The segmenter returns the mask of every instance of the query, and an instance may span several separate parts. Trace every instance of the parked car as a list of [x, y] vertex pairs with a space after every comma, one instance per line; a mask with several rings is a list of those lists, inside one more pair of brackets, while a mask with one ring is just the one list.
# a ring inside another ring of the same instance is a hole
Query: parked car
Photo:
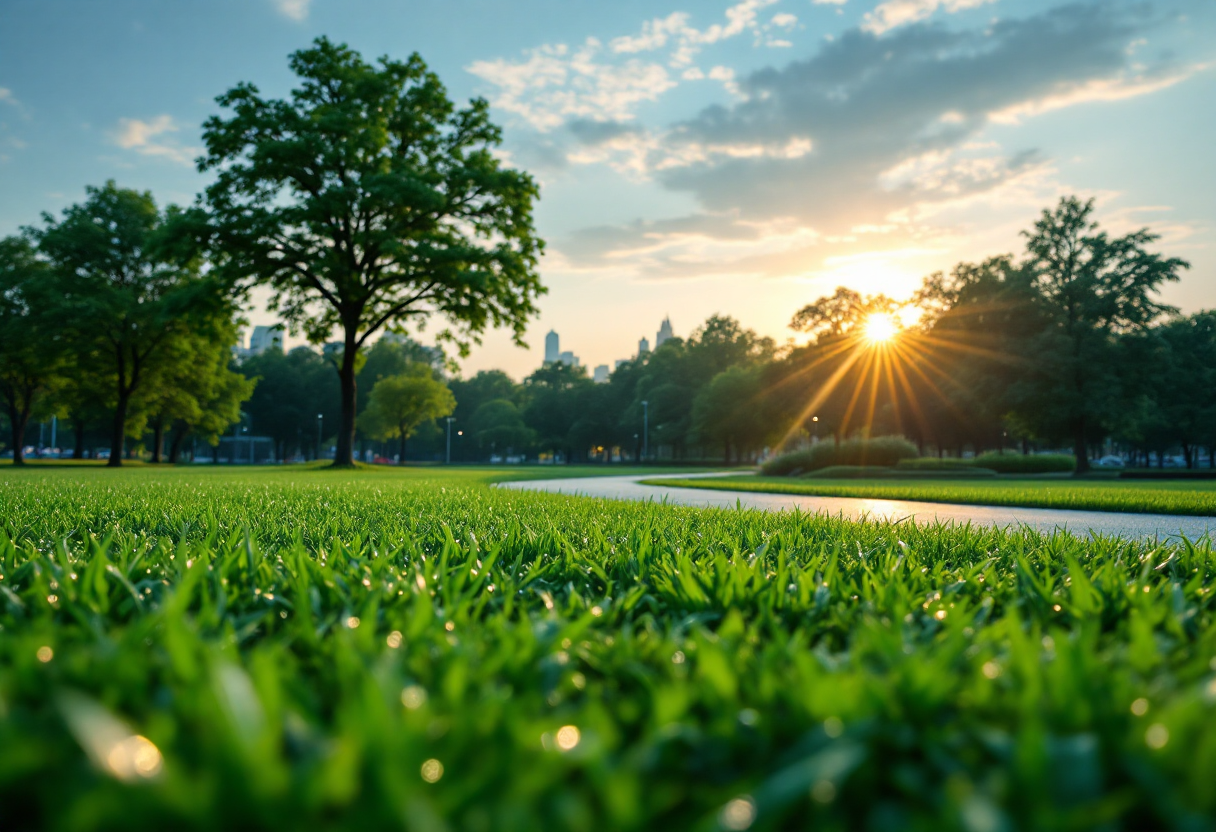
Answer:
[[1094, 462], [1095, 466], [1100, 467], [1116, 467], [1120, 468], [1125, 466], [1125, 462], [1122, 457], [1115, 455], [1105, 455]]

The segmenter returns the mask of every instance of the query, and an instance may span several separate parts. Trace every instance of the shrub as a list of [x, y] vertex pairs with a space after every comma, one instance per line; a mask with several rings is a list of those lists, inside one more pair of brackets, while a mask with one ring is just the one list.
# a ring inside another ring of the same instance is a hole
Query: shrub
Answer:
[[916, 447], [901, 436], [886, 436], [869, 439], [854, 439], [845, 441], [837, 445], [830, 442], [821, 442], [806, 449], [783, 454], [765, 463], [760, 472], [770, 476], [790, 476], [834, 466], [892, 467], [901, 460], [915, 458], [918, 454]]
[[1074, 456], [1063, 454], [1028, 455], [1012, 453], [987, 452], [972, 460], [973, 465], [991, 469], [999, 473], [1010, 474], [1067, 473], [1075, 470], [1076, 462]]
[[975, 466], [971, 460], [954, 458], [922, 457], [924, 458], [906, 459], [899, 461], [896, 467], [901, 471], [924, 471], [943, 472], [966, 471], [974, 470]]
[[803, 474], [805, 478], [826, 479], [851, 479], [878, 478], [886, 476], [892, 473], [892, 469], [886, 467], [846, 465], [833, 465]]

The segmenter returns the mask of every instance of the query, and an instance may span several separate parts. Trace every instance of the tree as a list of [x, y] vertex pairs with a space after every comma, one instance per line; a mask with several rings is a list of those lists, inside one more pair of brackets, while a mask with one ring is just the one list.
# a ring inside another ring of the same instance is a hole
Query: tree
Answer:
[[743, 453], [758, 449], [776, 428], [776, 420], [766, 412], [760, 368], [756, 366], [735, 365], [718, 374], [698, 394], [693, 406], [693, 429], [702, 441], [717, 443], [723, 447], [724, 462], [730, 465], [733, 447], [736, 460], [741, 460]]
[[568, 462], [572, 457], [571, 428], [578, 418], [577, 406], [580, 396], [580, 391], [592, 385], [584, 367], [568, 365], [560, 361], [541, 366], [525, 380], [522, 396], [525, 402], [523, 410], [524, 420], [528, 427], [534, 430], [543, 449], [555, 452], [562, 451]]
[[1078, 474], [1088, 472], [1090, 444], [1112, 419], [1112, 406], [1119, 402], [1115, 341], [1117, 335], [1142, 330], [1173, 309], [1153, 299], [1163, 282], [1176, 280], [1189, 263], [1149, 252], [1145, 247], [1160, 238], [1144, 229], [1112, 239], [1092, 221], [1094, 202], [1065, 196], [1054, 210], [1045, 209], [1031, 231], [1022, 232], [1027, 239], [1026, 268], [1031, 275], [1039, 306], [1047, 322], [1046, 328], [1026, 344], [1024, 354], [1037, 372], [1025, 388], [1023, 413], [1047, 427], [1068, 433], [1073, 442]]
[[399, 461], [405, 463], [406, 441], [422, 424], [450, 414], [456, 406], [455, 399], [447, 386], [435, 378], [431, 369], [424, 365], [410, 365], [405, 373], [384, 378], [374, 384], [366, 413], [372, 435], [381, 439], [400, 438]]
[[505, 452], [523, 450], [534, 441], [535, 435], [524, 423], [521, 413], [514, 403], [506, 399], [495, 399], [481, 404], [469, 420], [469, 425], [471, 437], [481, 449], [499, 450]]
[[25, 432], [31, 417], [52, 406], [51, 395], [61, 385], [66, 362], [55, 309], [58, 299], [49, 269], [39, 260], [28, 240], [20, 237], [8, 237], [0, 241], [0, 396], [5, 406], [11, 434], [14, 465], [24, 465], [23, 449]]
[[121, 465], [133, 399], [183, 353], [170, 345], [179, 337], [215, 337], [214, 327], [230, 318], [230, 302], [216, 281], [200, 275], [197, 262], [181, 262], [160, 244], [160, 234], [173, 212], [160, 213], [150, 193], [119, 189], [112, 180], [101, 188], [88, 188], [85, 202], [67, 208], [59, 221], [44, 213], [44, 228], [28, 230], [55, 269], [64, 329], [77, 359], [88, 363], [88, 372], [109, 382], [114, 405], [109, 466]]
[[298, 347], [285, 354], [279, 350], [269, 350], [261, 354], [245, 358], [238, 369], [245, 376], [258, 382], [245, 408], [260, 432], [270, 436], [275, 442], [277, 459], [286, 459], [291, 448], [310, 449], [320, 458], [318, 427], [329, 426], [330, 436], [339, 418], [338, 379], [326, 359], [308, 347]]
[[416, 54], [403, 62], [383, 58], [374, 66], [348, 48], [322, 38], [291, 56], [290, 66], [302, 83], [287, 99], [264, 99], [251, 84], [239, 84], [217, 99], [233, 116], [210, 118], [204, 125], [205, 154], [198, 168], [218, 174], [180, 230], [208, 244], [217, 263], [235, 280], [247, 277], [272, 289], [271, 307], [316, 343], [328, 339], [335, 328], [341, 332], [341, 416], [335, 465], [352, 464], [357, 400], [357, 356], [370, 337], [381, 329], [440, 316], [450, 324], [439, 336], [465, 353], [488, 327], [508, 326], [521, 345], [527, 319], [537, 311], [533, 301], [544, 291], [535, 268], [544, 243], [533, 232], [532, 207], [539, 190], [530, 175], [503, 166], [492, 152], [502, 139], [482, 98], [457, 110], [437, 77]]

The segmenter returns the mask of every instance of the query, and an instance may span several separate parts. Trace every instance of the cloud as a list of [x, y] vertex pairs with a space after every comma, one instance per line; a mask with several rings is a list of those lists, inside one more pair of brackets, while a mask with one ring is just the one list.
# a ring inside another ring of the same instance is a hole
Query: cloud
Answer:
[[[1112, 13], [1112, 5], [1094, 3], [1064, 7], [1020, 20], [1004, 20], [981, 29], [954, 30], [928, 23], [911, 24], [881, 35], [857, 28], [844, 33], [809, 59], [758, 72], [736, 81], [745, 100], [729, 107], [715, 106], [671, 130], [667, 140], [672, 158], [680, 158], [679, 146], [780, 144], [809, 139], [815, 152], [789, 158], [738, 158], [667, 166], [660, 177], [670, 188], [689, 191], [711, 212], [739, 208], [749, 215], [800, 215], [828, 225], [849, 225], [943, 191], [945, 180], [993, 186], [1021, 171], [1026, 156], [1003, 165], [988, 152], [987, 175], [978, 176], [974, 153], [960, 149], [993, 121], [1006, 122], [1065, 105], [1144, 93], [1184, 77], [1195, 70], [1167, 63], [1133, 72], [1125, 46], [1153, 22], [1131, 13]], [[922, 174], [900, 180], [901, 187], [891, 189], [892, 171], [912, 160], [930, 159], [972, 171], [943, 179]]]
[[[1204, 65], [1179, 65], [1167, 57], [1144, 66], [1128, 48], [1161, 22], [1142, 6], [1092, 2], [1064, 6], [1027, 17], [960, 29], [927, 21], [911, 22], [880, 33], [860, 27], [844, 32], [807, 59], [729, 79], [741, 96], [735, 104], [709, 107], [695, 117], [661, 131], [632, 133], [632, 174], [653, 177], [669, 189], [690, 194], [702, 210], [685, 220], [624, 226], [554, 243], [572, 261], [594, 267], [632, 263], [640, 275], [667, 277], [705, 273], [808, 275], [836, 270], [824, 257], [871, 250], [876, 244], [924, 253], [953, 238], [971, 206], [998, 204], [1035, 206], [1054, 198], [1060, 188], [1050, 158], [1036, 148], [1004, 148], [984, 133], [993, 125], [1016, 123], [1050, 110], [1149, 94], [1203, 70]], [[606, 142], [591, 159], [617, 165]]]
[[[466, 70], [497, 88], [490, 100], [496, 107], [519, 116], [537, 131], [554, 131], [571, 118], [617, 121], [631, 120], [638, 105], [653, 101], [679, 83], [668, 70], [677, 71], [684, 80], [700, 80], [706, 75], [691, 62], [704, 47], [752, 31], [758, 44], [765, 42], [771, 46], [786, 46], [789, 42], [770, 36], [771, 31], [791, 29], [797, 21], [793, 14], [777, 14], [764, 26], [757, 20], [761, 10], [779, 0], [743, 0], [725, 10], [725, 21], [700, 30], [690, 25], [690, 15], [682, 11], [644, 22], [639, 33], [612, 39], [606, 49], [597, 38], [590, 38], [574, 49], [565, 44], [549, 44], [526, 51], [523, 60], [496, 59], [475, 61]], [[639, 56], [667, 49], [666, 63]], [[729, 85], [731, 80], [718, 77]]]
[[601, 60], [602, 44], [594, 38], [588, 38], [582, 46], [573, 51], [564, 45], [550, 45], [531, 50], [524, 62], [513, 62], [505, 60], [477, 61], [468, 67], [468, 71], [499, 88], [492, 104], [504, 110], [519, 115], [537, 130], [546, 131], [560, 127], [570, 118], [626, 121], [634, 117], [634, 108], [640, 103], [654, 100], [676, 84], [663, 66], [634, 59], [617, 65]]
[[939, 8], [944, 8], [949, 14], [991, 3], [996, 0], [887, 0], [875, 8], [873, 12], [866, 13], [863, 19], [862, 29], [878, 35], [896, 27], [920, 21], [929, 17]]
[[4, 103], [13, 106], [20, 106], [20, 105], [10, 88], [0, 87], [0, 103]]
[[202, 152], [200, 148], [180, 145], [165, 134], [178, 132], [179, 128], [170, 115], [162, 114], [148, 121], [124, 118], [119, 120], [118, 127], [111, 133], [114, 143], [124, 149], [132, 150], [143, 155], [162, 158], [184, 165], [193, 165], [193, 159]]
[[301, 22], [307, 19], [310, 10], [311, 0], [272, 0], [275, 7], [281, 14], [288, 18], [297, 22]]

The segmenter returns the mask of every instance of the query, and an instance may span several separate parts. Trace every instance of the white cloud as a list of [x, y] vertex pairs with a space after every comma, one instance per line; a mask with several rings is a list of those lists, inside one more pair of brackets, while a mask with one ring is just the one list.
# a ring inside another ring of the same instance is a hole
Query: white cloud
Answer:
[[588, 38], [584, 45], [573, 52], [564, 45], [551, 45], [529, 50], [527, 60], [518, 63], [505, 60], [478, 61], [467, 67], [468, 71], [499, 88], [499, 94], [492, 99], [495, 106], [521, 116], [538, 130], [547, 131], [560, 126], [569, 118], [588, 118], [598, 120], [632, 120], [633, 108], [640, 103], [654, 100], [676, 84], [662, 65], [632, 59], [620, 64], [607, 63], [597, 59], [603, 47], [596, 38]]
[[285, 16], [297, 22], [302, 22], [308, 17], [311, 0], [272, 0], [277, 10]]
[[812, 5], [844, 5], [848, 0], [812, 0]]
[[949, 14], [991, 3], [996, 0], [887, 0], [864, 16], [861, 28], [877, 35], [894, 28], [928, 18], [939, 8], [944, 8]]
[[[725, 11], [726, 22], [714, 24], [703, 30], [697, 29], [689, 25], [689, 15], [682, 12], [673, 13], [665, 18], [657, 18], [644, 23], [640, 35], [615, 38], [610, 44], [613, 51], [619, 53], [635, 53], [660, 49], [673, 42], [676, 46], [669, 58], [672, 67], [687, 67], [702, 47], [751, 31], [759, 32], [761, 28], [757, 21], [760, 10], [779, 1], [777, 0], [743, 0]], [[775, 24], [781, 26], [792, 25], [797, 18], [788, 14], [779, 14], [776, 18], [793, 19], [790, 23]]]
[[120, 147], [148, 156], [164, 158], [179, 164], [191, 165], [195, 156], [201, 153], [201, 148], [182, 146], [164, 134], [179, 132], [179, 128], [170, 115], [162, 114], [148, 121], [120, 118], [118, 127], [112, 133], [113, 141]]
[[1118, 101], [1163, 90], [1189, 78], [1195, 74], [1210, 68], [1216, 64], [1209, 63], [1192, 65], [1166, 74], [1148, 75], [1123, 75], [1115, 78], [1095, 79], [1061, 86], [1059, 90], [1040, 98], [1022, 102], [988, 114], [991, 121], [1002, 124], [1019, 124], [1023, 118], [1035, 116], [1055, 110], [1084, 103]]
[[10, 89], [4, 87], [0, 87], [0, 102], [14, 106], [19, 106], [19, 102], [15, 97]]

